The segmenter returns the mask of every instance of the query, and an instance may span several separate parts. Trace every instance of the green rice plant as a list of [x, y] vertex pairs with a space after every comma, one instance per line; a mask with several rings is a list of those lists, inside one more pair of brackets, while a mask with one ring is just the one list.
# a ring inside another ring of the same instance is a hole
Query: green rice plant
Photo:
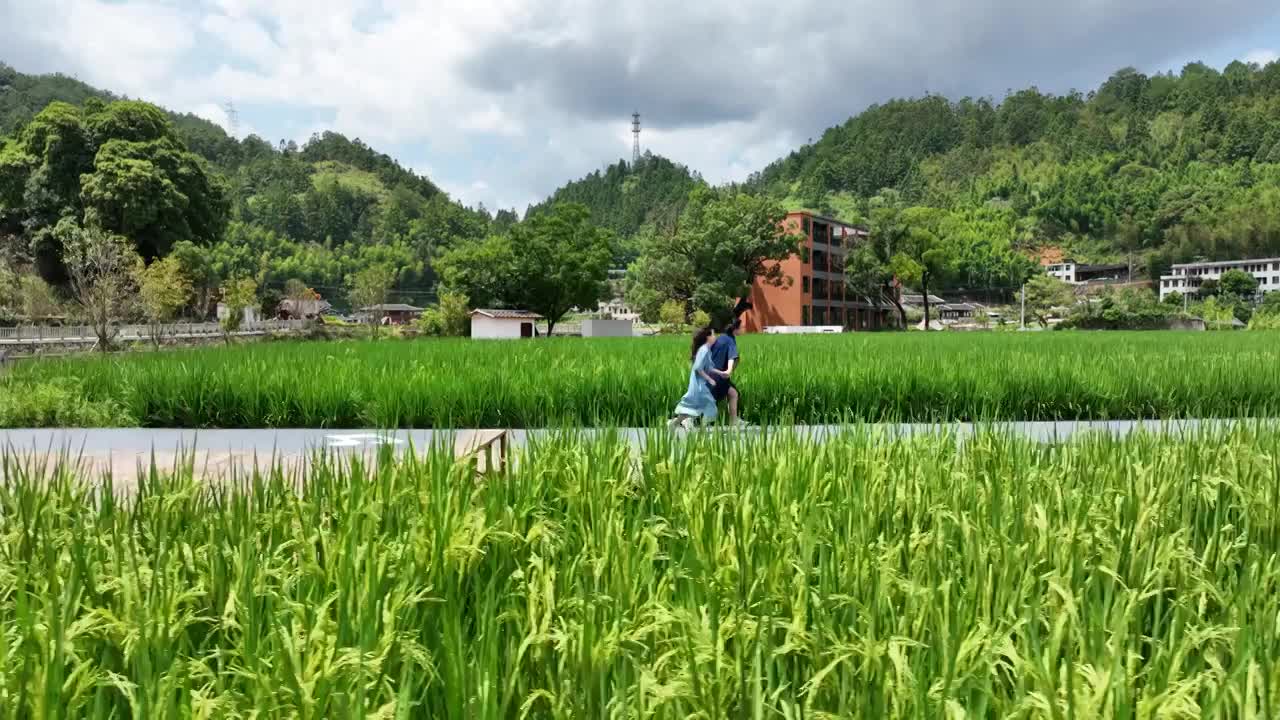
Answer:
[[653, 432], [639, 448], [617, 433], [589, 440], [566, 433], [520, 449], [506, 469], [478, 478], [443, 449], [375, 460], [321, 456], [295, 475], [277, 467], [216, 482], [199, 482], [189, 466], [153, 468], [132, 495], [67, 463], [41, 466], [10, 456], [0, 463], [0, 717], [147, 718], [848, 718], [1267, 718], [1280, 712], [1280, 429], [1241, 425], [1182, 436], [1083, 437], [1064, 444], [1038, 444], [990, 431], [962, 439], [944, 433], [896, 439], [859, 425], [823, 442], [794, 433], [696, 434], [685, 440]]
[[[401, 427], [434, 428], [462, 427], [653, 426], [668, 415], [685, 389], [688, 371], [686, 338], [581, 339], [565, 338], [511, 343], [444, 340], [384, 342], [279, 343], [22, 364], [0, 379], [0, 391], [21, 406], [32, 388], [72, 378], [86, 402], [112, 404], [104, 425], [124, 419], [145, 427]], [[1272, 333], [1024, 333], [1020, 334], [851, 334], [827, 336], [744, 336], [739, 340], [744, 361], [735, 376], [748, 418], [773, 425], [785, 418], [804, 425], [852, 420], [901, 421], [1120, 419], [1187, 417], [1261, 417], [1275, 414], [1280, 393], [1280, 343]], [[10, 412], [0, 422], [58, 425], [58, 412]]]

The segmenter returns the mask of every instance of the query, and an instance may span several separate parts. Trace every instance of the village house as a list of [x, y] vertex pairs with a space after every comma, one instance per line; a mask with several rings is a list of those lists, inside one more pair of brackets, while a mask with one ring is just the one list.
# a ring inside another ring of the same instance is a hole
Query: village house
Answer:
[[536, 336], [535, 324], [544, 318], [539, 314], [524, 310], [490, 309], [476, 309], [471, 312], [471, 338], [476, 339], [510, 339], [531, 338]]

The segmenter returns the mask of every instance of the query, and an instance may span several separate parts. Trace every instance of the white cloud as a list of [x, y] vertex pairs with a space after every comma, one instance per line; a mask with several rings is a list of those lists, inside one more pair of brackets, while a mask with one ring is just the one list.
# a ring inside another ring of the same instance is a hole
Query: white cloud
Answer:
[[177, 62], [195, 46], [194, 32], [178, 4], [161, 0], [132, 0], [120, 3], [103, 0], [43, 0], [39, 2], [4, 0], [0, 2], [0, 46], [5, 60], [12, 51], [14, 62], [29, 61], [31, 71], [62, 71], [119, 93], [147, 95], [166, 85], [175, 73]]
[[[1034, 0], [900, 0], [793, 0], [782, 12], [773, 0], [657, 0], [622, 5], [601, 0], [211, 0], [0, 0], [0, 44], [22, 70], [70, 72], [103, 87], [196, 112], [225, 125], [222, 102], [255, 108], [258, 126], [269, 137], [305, 138], [310, 127], [334, 129], [398, 156], [407, 165], [433, 168], [432, 179], [468, 202], [523, 208], [568, 180], [630, 155], [629, 114], [636, 107], [645, 115], [644, 147], [688, 165], [713, 181], [739, 180], [872, 102], [927, 92], [985, 95], [1033, 84], [1054, 91], [1090, 87], [1126, 64], [1153, 71], [1175, 66], [1229, 37], [1246, 34], [1280, 13], [1267, 0], [1087, 0], [1073, 5]], [[1258, 50], [1248, 58], [1256, 63], [1275, 58], [1275, 51]]]
[[1260, 66], [1265, 66], [1280, 59], [1280, 52], [1274, 49], [1255, 49], [1245, 55], [1244, 62], [1256, 64]]

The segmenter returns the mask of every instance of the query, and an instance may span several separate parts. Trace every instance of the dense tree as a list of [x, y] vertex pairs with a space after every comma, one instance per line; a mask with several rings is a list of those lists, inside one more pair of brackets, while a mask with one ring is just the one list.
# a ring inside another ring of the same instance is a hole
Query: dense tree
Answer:
[[36, 274], [27, 273], [17, 276], [16, 298], [18, 312], [27, 322], [38, 323], [63, 314], [64, 305], [56, 290]]
[[247, 277], [230, 278], [223, 284], [220, 290], [221, 303], [224, 307], [226, 313], [221, 322], [226, 342], [231, 344], [231, 335], [242, 327], [245, 309], [255, 306], [257, 302], [258, 284], [253, 278]]
[[468, 298], [461, 293], [446, 291], [441, 293], [437, 303], [425, 310], [418, 322], [418, 327], [425, 335], [440, 337], [460, 337], [468, 334], [470, 326], [470, 307]]
[[[687, 168], [660, 156], [647, 154], [636, 164], [621, 161], [564, 186], [555, 191], [548, 200], [529, 209], [529, 217], [545, 212], [560, 202], [574, 202], [586, 206], [595, 221], [625, 241], [635, 235], [647, 224], [669, 224], [680, 214], [691, 191], [702, 183], [701, 179]], [[614, 259], [615, 265], [624, 266], [635, 258], [633, 243], [618, 243]]]
[[648, 229], [641, 237], [640, 256], [627, 270], [627, 299], [649, 319], [656, 319], [664, 302], [675, 300], [684, 305], [686, 317], [696, 310], [706, 311], [717, 323], [726, 320], [735, 300], [745, 296], [756, 279], [775, 286], [795, 280], [784, 275], [776, 262], [798, 252], [800, 239], [783, 228], [784, 210], [774, 199], [728, 190], [718, 191], [700, 187], [694, 189], [678, 222], [669, 227]]
[[397, 269], [391, 264], [374, 264], [354, 274], [348, 280], [348, 297], [354, 307], [367, 312], [372, 325], [376, 329], [384, 317], [384, 305], [388, 303], [391, 290], [397, 279]]
[[183, 147], [164, 113], [153, 106], [133, 101], [118, 101], [107, 105], [91, 102], [82, 108], [55, 102], [43, 110], [0, 150], [0, 222], [24, 231], [46, 277], [59, 280], [65, 276], [63, 249], [54, 230], [58, 222], [69, 217], [78, 224], [101, 228], [105, 233], [126, 236], [145, 259], [167, 254], [174, 242], [186, 240], [208, 244], [222, 237], [228, 205], [222, 183], [206, 169], [204, 161]]
[[564, 316], [575, 308], [592, 309], [606, 296], [613, 237], [609, 231], [595, 226], [586, 207], [575, 203], [560, 203], [514, 227], [508, 236], [493, 236], [482, 242], [461, 246], [443, 256], [437, 264], [446, 287], [469, 297], [477, 306], [496, 305], [533, 311], [546, 317], [549, 334]]
[[188, 304], [193, 293], [193, 287], [190, 278], [184, 273], [182, 263], [178, 258], [171, 255], [161, 260], [157, 260], [143, 270], [138, 281], [138, 296], [143, 312], [151, 327], [150, 334], [154, 343], [159, 346], [164, 325], [173, 321]]
[[[870, 108], [751, 178], [750, 188], [784, 198], [791, 207], [840, 207], [842, 217], [865, 215], [872, 200], [886, 188], [899, 192], [905, 205], [928, 205], [950, 213], [942, 232], [950, 245], [953, 231], [995, 239], [989, 258], [1055, 245], [1083, 262], [1131, 261], [1155, 274], [1176, 262], [1276, 255], [1280, 247], [1280, 62], [1262, 68], [1235, 63], [1220, 73], [1201, 64], [1190, 64], [1179, 74], [1147, 76], [1132, 69], [1121, 69], [1089, 97], [1074, 93], [1058, 96], [1031, 89], [1013, 92], [997, 103], [984, 99], [951, 102], [935, 97], [894, 101]], [[1007, 288], [1018, 267], [992, 273], [965, 260], [952, 275], [952, 285], [970, 287], [980, 283]]]
[[1048, 327], [1049, 314], [1056, 308], [1068, 307], [1073, 305], [1075, 300], [1074, 293], [1070, 285], [1046, 274], [1037, 274], [1028, 280], [1023, 290], [1025, 294], [1025, 306], [1028, 313], [1043, 327]]
[[[925, 207], [941, 211], [927, 226], [954, 262], [928, 281], [942, 292], [983, 287], [1010, 292], [1028, 275], [1025, 258], [1050, 245], [1084, 262], [1129, 262], [1156, 277], [1176, 262], [1280, 255], [1280, 62], [1261, 67], [1234, 62], [1221, 71], [1193, 62], [1174, 75], [1120, 70], [1093, 92], [1057, 95], [1030, 88], [991, 98], [892, 100], [869, 108], [752, 177], [743, 189], [791, 208], [810, 207], [856, 222], [871, 222], [877, 198], [894, 191], [902, 210]], [[202, 248], [208, 277], [193, 277], [197, 310], [227, 278], [248, 274], [272, 292], [294, 277], [327, 294], [339, 293], [349, 274], [387, 262], [401, 270], [396, 291], [431, 289], [441, 274], [440, 259], [453, 251], [493, 253], [522, 225], [515, 212], [463, 208], [434, 184], [357, 140], [326, 132], [303, 144], [232, 138], [211, 122], [120, 99], [63, 76], [27, 76], [0, 65], [0, 249], [65, 288], [63, 250], [53, 230], [63, 217], [127, 237], [148, 260], [183, 248], [184, 268], [194, 261], [193, 247]], [[546, 202], [530, 208], [530, 221], [564, 200], [586, 205], [595, 224], [615, 232], [611, 263], [632, 265], [630, 288], [654, 315], [663, 301], [677, 296], [688, 305], [720, 306], [727, 289], [698, 279], [704, 260], [684, 260], [691, 234], [684, 230], [689, 192], [705, 183], [686, 167], [648, 155], [637, 163], [619, 162], [560, 189]], [[873, 250], [850, 255], [856, 289], [875, 300], [894, 284], [893, 268]], [[497, 299], [501, 287], [482, 291]]]
[[513, 286], [509, 288], [509, 297], [512, 302], [543, 315], [548, 323], [548, 335], [552, 332], [556, 323], [574, 308], [594, 310], [600, 300], [606, 298], [608, 271], [611, 264], [613, 235], [610, 231], [594, 226], [587, 207], [574, 203], [559, 203], [546, 213], [539, 213], [511, 231], [514, 266]]
[[1242, 298], [1252, 298], [1258, 289], [1258, 280], [1251, 274], [1235, 268], [1222, 273], [1217, 283], [1222, 293]]
[[946, 281], [956, 266], [956, 256], [939, 234], [943, 213], [937, 209], [916, 207], [902, 212], [896, 219], [896, 225], [887, 241], [889, 245], [889, 267], [895, 277], [904, 284], [919, 288], [923, 297], [924, 329], [929, 329], [930, 320], [929, 293], [940, 284]]
[[492, 235], [481, 241], [460, 244], [444, 253], [436, 263], [443, 287], [451, 291], [467, 296], [476, 308], [487, 308], [504, 303], [507, 290], [516, 271], [514, 250], [509, 235]]
[[[361, 142], [333, 133], [318, 135], [300, 148], [284, 141], [278, 147], [255, 136], [236, 141], [215, 124], [193, 116], [167, 113], [143, 103], [117, 101], [113, 96], [60, 76], [26, 76], [0, 65], [0, 250], [18, 254], [57, 282], [66, 282], [59, 246], [49, 230], [65, 215], [127, 235], [148, 258], [182, 248], [189, 266], [198, 247], [206, 254], [201, 263], [209, 272], [194, 276], [196, 312], [206, 312], [219, 285], [238, 274], [249, 274], [264, 285], [264, 297], [292, 276], [331, 293], [343, 286], [346, 276], [373, 264], [390, 262], [399, 268], [405, 289], [427, 290], [435, 283], [434, 258], [457, 243], [483, 238], [489, 231], [488, 215], [454, 203], [432, 183]], [[189, 201], [208, 196], [199, 183], [206, 181], [224, 191], [225, 206]], [[30, 153], [24, 139], [37, 132], [42, 153]], [[517, 221], [509, 212], [501, 217], [506, 229]], [[225, 231], [211, 216], [221, 210]], [[202, 173], [192, 172], [203, 157]]]

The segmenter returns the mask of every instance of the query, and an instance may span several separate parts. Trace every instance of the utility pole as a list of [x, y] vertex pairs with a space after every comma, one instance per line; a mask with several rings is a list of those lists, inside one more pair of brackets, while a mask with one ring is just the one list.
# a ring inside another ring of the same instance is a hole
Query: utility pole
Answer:
[[1025, 282], [1021, 288], [1021, 306], [1020, 327], [1021, 331], [1026, 329], [1026, 322], [1025, 324], [1026, 309]]

